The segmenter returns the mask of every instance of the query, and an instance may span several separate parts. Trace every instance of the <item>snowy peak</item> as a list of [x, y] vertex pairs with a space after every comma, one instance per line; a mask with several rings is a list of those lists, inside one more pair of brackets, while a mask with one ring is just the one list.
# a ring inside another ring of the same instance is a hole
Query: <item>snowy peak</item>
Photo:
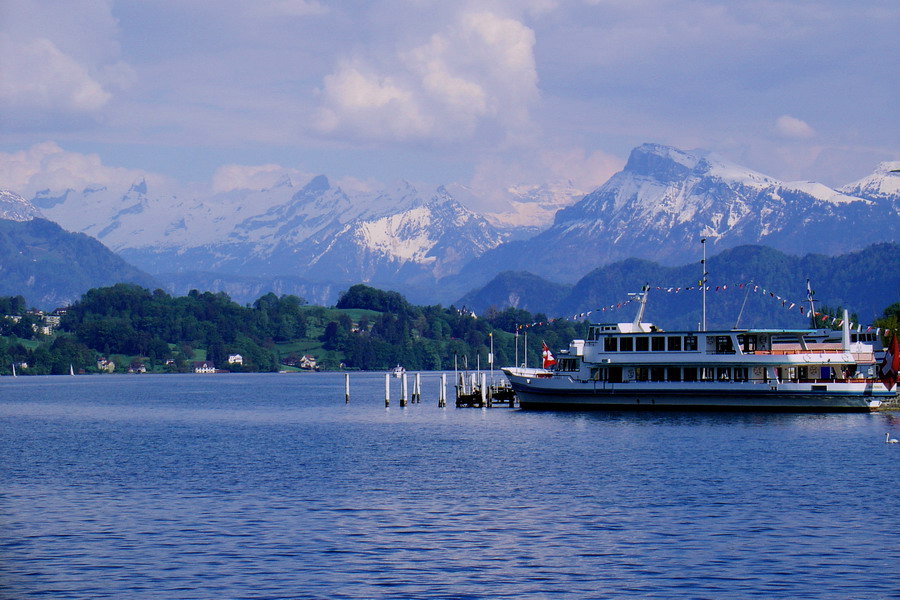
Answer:
[[43, 216], [38, 208], [21, 196], [13, 192], [5, 190], [0, 190], [0, 219], [21, 222], [29, 221], [35, 218], [43, 218]]
[[873, 174], [857, 181], [844, 186], [839, 190], [847, 195], [862, 197], [876, 202], [886, 200], [892, 201], [896, 206], [900, 201], [900, 160], [880, 163]]
[[659, 180], [674, 180], [686, 177], [701, 164], [703, 157], [695, 151], [689, 152], [658, 144], [646, 143], [633, 149], [623, 170], [636, 176], [650, 177]]
[[146, 195], [148, 191], [148, 187], [145, 179], [142, 178], [131, 185], [126, 195], [136, 194], [139, 195]]
[[[422, 203], [415, 195], [416, 201], [401, 211], [379, 216], [358, 218], [327, 239], [320, 240], [320, 251], [309, 261], [314, 265], [313, 274], [317, 275], [325, 268], [339, 270], [349, 276], [365, 281], [392, 281], [401, 273], [420, 281], [433, 280], [457, 272], [467, 262], [501, 243], [503, 237], [481, 217], [461, 205], [445, 188], [440, 187], [428, 201]], [[354, 257], [348, 262], [346, 256]]]

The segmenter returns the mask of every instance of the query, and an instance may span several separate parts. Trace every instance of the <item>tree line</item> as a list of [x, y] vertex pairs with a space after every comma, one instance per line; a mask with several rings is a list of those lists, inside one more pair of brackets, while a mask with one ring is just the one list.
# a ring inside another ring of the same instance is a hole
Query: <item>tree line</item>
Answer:
[[[400, 294], [357, 284], [344, 293], [334, 308], [308, 306], [299, 296], [267, 294], [245, 306], [233, 302], [225, 293], [191, 291], [187, 296], [174, 297], [161, 290], [152, 291], [133, 284], [119, 284], [90, 290], [64, 312], [57, 330], [50, 337], [39, 333], [39, 317], [29, 313], [21, 296], [0, 299], [0, 374], [9, 374], [14, 363], [28, 366], [19, 373], [64, 374], [72, 368], [84, 372], [98, 371], [97, 359], [118, 356], [118, 371], [138, 362], [155, 371], [191, 371], [191, 363], [201, 355], [223, 368], [229, 355], [242, 354], [243, 365], [227, 365], [228, 370], [265, 372], [283, 369], [282, 361], [299, 346], [311, 347], [321, 367], [378, 370], [400, 364], [411, 370], [428, 370], [486, 367], [492, 352], [495, 367], [525, 362], [524, 336], [515, 337], [517, 325], [547, 320], [546, 316], [517, 309], [489, 310], [481, 317], [455, 307], [410, 305]], [[560, 320], [529, 331], [528, 365], [538, 364], [541, 340], [553, 348], [565, 347], [571, 339], [586, 335], [586, 324]]]

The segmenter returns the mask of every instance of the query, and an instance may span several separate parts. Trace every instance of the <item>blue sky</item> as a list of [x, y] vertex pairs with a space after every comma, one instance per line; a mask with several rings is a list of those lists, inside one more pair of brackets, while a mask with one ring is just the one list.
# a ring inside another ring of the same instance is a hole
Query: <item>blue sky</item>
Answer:
[[880, 161], [900, 159], [900, 33], [900, 4], [893, 0], [858, 1], [568, 0], [481, 1], [381, 0], [331, 3], [314, 0], [0, 0], [0, 186], [27, 194], [37, 189], [91, 183], [119, 185], [141, 174], [175, 189], [195, 191], [267, 186], [287, 172], [301, 179], [322, 172], [347, 187], [367, 188], [403, 178], [426, 188], [454, 182], [470, 185], [489, 208], [509, 186], [569, 180], [588, 192], [621, 168], [631, 148], [646, 141], [715, 151], [732, 161], [779, 178], [839, 185], [869, 175]]

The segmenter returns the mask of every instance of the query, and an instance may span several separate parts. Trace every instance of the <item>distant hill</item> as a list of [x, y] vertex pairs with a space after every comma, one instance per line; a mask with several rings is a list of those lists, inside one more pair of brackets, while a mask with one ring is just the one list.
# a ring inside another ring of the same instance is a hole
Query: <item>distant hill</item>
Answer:
[[572, 285], [554, 283], [531, 273], [522, 271], [507, 271], [499, 274], [482, 288], [470, 292], [455, 302], [455, 306], [470, 308], [481, 314], [489, 307], [501, 309], [511, 307], [533, 312], [544, 312], [549, 307], [554, 307], [560, 304], [572, 290]]
[[23, 295], [30, 306], [46, 309], [67, 305], [73, 302], [89, 289], [124, 282], [135, 283], [152, 289], [160, 286], [151, 276], [131, 265], [93, 238], [86, 235], [67, 232], [58, 225], [45, 219], [34, 218], [30, 220], [12, 220], [0, 219], [0, 296]]
[[[741, 327], [805, 327], [808, 321], [798, 308], [806, 299], [806, 280], [810, 279], [818, 305], [842, 306], [859, 315], [859, 320], [870, 324], [886, 307], [900, 298], [900, 243], [880, 243], [860, 251], [833, 257], [814, 254], [794, 256], [763, 246], [743, 246], [724, 251], [708, 259], [710, 290], [707, 294], [707, 321], [709, 327], [733, 327], [739, 316]], [[533, 276], [501, 274], [485, 286], [465, 296], [466, 305], [481, 314], [489, 308], [525, 307], [532, 312], [543, 312], [550, 316], [571, 316], [626, 301], [630, 292], [637, 292], [645, 283], [652, 287], [645, 319], [667, 329], [693, 327], [701, 320], [701, 294], [696, 289], [703, 270], [698, 262], [671, 268], [646, 260], [628, 259], [596, 269], [581, 279], [563, 297], [556, 299], [558, 286]], [[589, 315], [592, 321], [632, 320], [633, 304], [622, 308]], [[739, 288], [738, 284], [750, 282], [757, 286]], [[784, 307], [772, 294], [785, 299]], [[788, 311], [791, 302], [799, 306]]]

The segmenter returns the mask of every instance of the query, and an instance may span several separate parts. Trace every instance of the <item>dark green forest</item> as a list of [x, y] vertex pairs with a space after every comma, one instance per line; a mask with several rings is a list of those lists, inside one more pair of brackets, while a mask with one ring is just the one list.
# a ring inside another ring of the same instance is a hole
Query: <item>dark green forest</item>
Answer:
[[[191, 372], [194, 361], [208, 360], [229, 371], [269, 372], [292, 369], [300, 355], [314, 356], [318, 369], [382, 370], [400, 364], [411, 370], [438, 370], [487, 365], [492, 346], [497, 367], [523, 361], [524, 336], [518, 338], [518, 355], [514, 333], [518, 324], [548, 321], [546, 316], [512, 308], [503, 311], [489, 310], [481, 317], [453, 307], [411, 305], [399, 294], [356, 284], [344, 293], [333, 308], [309, 306], [298, 296], [268, 294], [245, 306], [233, 302], [226, 294], [192, 291], [187, 296], [173, 297], [161, 290], [151, 291], [130, 283], [89, 290], [60, 317], [58, 327], [49, 336], [40, 332], [42, 316], [26, 310], [23, 297], [0, 298], [0, 374], [10, 375], [13, 363], [19, 364], [18, 374], [67, 374], [71, 368], [84, 373], [99, 372], [98, 359], [111, 359], [120, 373], [142, 366], [151, 372]], [[586, 324], [562, 320], [529, 329], [528, 364], [538, 364], [541, 340], [553, 348], [565, 347], [571, 339], [586, 335]], [[226, 364], [230, 354], [241, 354], [243, 365]]]

